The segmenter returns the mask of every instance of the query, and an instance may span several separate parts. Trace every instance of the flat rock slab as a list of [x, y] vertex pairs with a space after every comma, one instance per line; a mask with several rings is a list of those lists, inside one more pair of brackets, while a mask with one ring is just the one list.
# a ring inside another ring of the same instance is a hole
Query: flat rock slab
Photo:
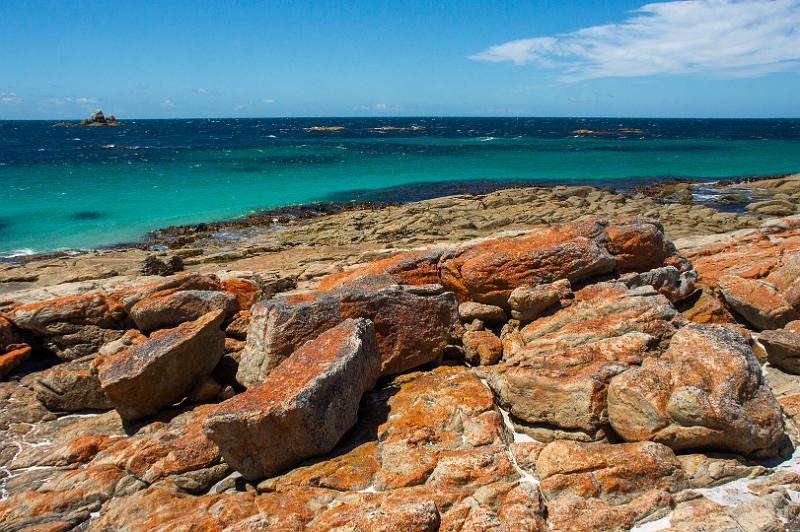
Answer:
[[210, 374], [224, 353], [224, 333], [220, 327], [224, 316], [223, 311], [215, 311], [207, 314], [195, 321], [182, 324], [177, 327], [156, 332], [147, 340], [117, 354], [108, 357], [98, 366], [98, 376], [103, 390], [122, 418], [129, 421], [149, 416], [185, 397], [200, 378]]
[[782, 330], [765, 331], [759, 336], [759, 340], [764, 346], [767, 352], [767, 359], [772, 365], [792, 374], [800, 374], [800, 331], [791, 330], [787, 328]]
[[707, 325], [687, 325], [674, 335], [668, 348], [659, 358], [646, 358], [640, 367], [631, 369], [612, 379], [608, 391], [608, 414], [611, 425], [620, 436], [628, 441], [657, 441], [678, 450], [694, 448], [768, 457], [776, 456], [785, 437], [780, 407], [764, 380], [760, 366], [747, 342], [740, 334], [723, 326]]
[[219, 447], [226, 462], [249, 480], [260, 479], [274, 474], [306, 458], [329, 452], [339, 440], [355, 423], [361, 395], [373, 387], [380, 371], [380, 358], [373, 323], [365, 319], [349, 319], [323, 333], [319, 337], [304, 344], [273, 371], [265, 381], [222, 403], [204, 422], [204, 431]]

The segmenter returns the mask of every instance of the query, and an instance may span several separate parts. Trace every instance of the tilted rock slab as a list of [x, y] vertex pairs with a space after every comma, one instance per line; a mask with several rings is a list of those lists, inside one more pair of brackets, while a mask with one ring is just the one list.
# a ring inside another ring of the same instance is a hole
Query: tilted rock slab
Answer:
[[210, 374], [224, 353], [224, 333], [220, 327], [224, 316], [223, 311], [216, 311], [207, 314], [196, 321], [184, 323], [172, 329], [162, 330], [152, 334], [149, 339], [115, 355], [105, 358], [98, 368], [98, 376], [102, 388], [122, 418], [129, 421], [149, 416], [185, 397], [200, 378]]
[[766, 350], [769, 363], [789, 373], [800, 375], [800, 331], [791, 330], [787, 328], [782, 330], [765, 331], [759, 336], [759, 340]]
[[717, 280], [717, 285], [726, 304], [753, 326], [760, 330], [769, 329], [780, 329], [793, 320], [800, 319], [800, 315], [785, 299], [772, 284], [760, 280], [748, 279], [733, 275], [724, 275]]
[[349, 319], [323, 333], [319, 337], [304, 344], [272, 372], [264, 382], [222, 403], [204, 422], [204, 431], [219, 447], [226, 462], [250, 480], [260, 479], [276, 473], [308, 457], [329, 452], [355, 422], [362, 394], [374, 386], [380, 370], [380, 358], [373, 324], [365, 319]]
[[785, 437], [780, 408], [773, 394], [765, 384], [759, 364], [744, 338], [739, 334], [725, 327], [708, 325], [688, 325], [675, 334], [668, 349], [657, 359], [646, 359], [640, 368], [634, 368], [612, 379], [608, 391], [608, 413], [610, 422], [615, 431], [627, 441], [650, 440], [666, 444], [676, 450], [698, 448], [761, 456], [776, 456]]
[[97, 357], [92, 355], [80, 359], [56, 365], [33, 377], [32, 387], [37, 397], [50, 411], [108, 410], [114, 407], [101, 387], [97, 373], [96, 363]]
[[438, 359], [447, 345], [450, 331], [458, 319], [456, 299], [452, 293], [418, 295], [394, 285], [378, 289], [345, 287], [327, 292], [317, 292], [263, 301], [253, 305], [247, 337], [247, 343], [240, 362], [237, 379], [243, 386], [251, 386], [260, 382], [301, 344], [318, 336], [328, 329], [349, 318], [368, 318], [374, 323], [381, 356], [381, 375], [398, 373]]

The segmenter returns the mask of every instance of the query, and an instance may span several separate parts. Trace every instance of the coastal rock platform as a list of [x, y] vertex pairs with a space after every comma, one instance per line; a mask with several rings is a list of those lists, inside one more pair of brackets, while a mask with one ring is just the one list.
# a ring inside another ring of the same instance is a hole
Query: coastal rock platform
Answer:
[[[800, 216], [766, 219], [745, 212], [716, 220], [703, 207], [668, 204], [590, 189], [547, 191], [549, 205], [535, 206], [545, 192], [524, 189], [318, 217], [241, 240], [233, 249], [174, 247], [186, 271], [162, 276], [140, 274], [141, 261], [154, 252], [141, 249], [49, 258], [7, 267], [0, 307], [0, 530], [472, 530], [790, 530], [800, 528], [800, 424], [799, 327]], [[577, 208], [553, 208], [557, 200]]]

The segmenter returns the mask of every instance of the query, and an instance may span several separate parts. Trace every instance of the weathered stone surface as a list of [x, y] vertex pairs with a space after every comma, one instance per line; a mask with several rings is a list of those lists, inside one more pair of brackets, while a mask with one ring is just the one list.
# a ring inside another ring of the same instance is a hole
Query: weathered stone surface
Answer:
[[588, 530], [603, 532], [616, 532], [630, 529], [637, 523], [666, 515], [673, 503], [673, 499], [670, 494], [662, 490], [652, 490], [626, 504], [618, 505], [613, 505], [596, 498], [585, 498], [574, 496], [564, 496], [548, 502], [548, 523], [552, 529], [567, 532], [584, 532]]
[[489, 365], [496, 364], [502, 356], [503, 352], [502, 344], [499, 338], [490, 331], [468, 331], [462, 337], [465, 358], [472, 366], [483, 365]]
[[612, 379], [608, 391], [608, 412], [611, 425], [620, 436], [629, 441], [653, 440], [677, 449], [700, 448], [733, 452], [745, 455], [776, 456], [784, 437], [783, 423], [777, 401], [764, 383], [760, 367], [751, 350], [742, 336], [721, 326], [705, 325], [690, 325], [680, 329], [673, 337], [669, 347], [658, 359], [646, 358], [640, 368], [633, 368]]
[[693, 270], [682, 271], [674, 266], [665, 266], [645, 272], [624, 274], [620, 279], [630, 288], [647, 285], [651, 286], [674, 303], [681, 301], [685, 299], [694, 292], [697, 276], [697, 272]]
[[457, 321], [457, 305], [453, 294], [447, 293], [430, 296], [422, 296], [410, 293], [396, 286], [374, 290], [356, 288], [342, 288], [328, 292], [307, 294], [261, 302], [253, 306], [246, 347], [241, 358], [237, 378], [242, 385], [249, 386], [260, 382], [298, 346], [346, 319], [364, 317], [374, 322], [381, 355], [381, 373], [388, 376], [439, 359], [448, 343], [450, 331]]
[[0, 355], [0, 379], [2, 379], [8, 375], [21, 364], [27, 360], [30, 357], [32, 350], [30, 346], [23, 344], [13, 344], [6, 347], [6, 352]]
[[747, 531], [770, 532], [779, 532], [793, 529], [785, 525], [797, 525], [796, 518], [794, 524], [782, 522], [780, 517], [784, 517], [788, 501], [782, 501], [777, 497], [771, 499], [761, 498], [754, 501], [733, 506], [724, 506], [703, 497], [678, 504], [670, 518], [671, 527], [668, 531], [703, 532], [709, 531], [736, 532]]
[[589, 221], [570, 224], [555, 228], [537, 231], [521, 237], [488, 240], [456, 249], [443, 256], [440, 265], [440, 276], [445, 287], [455, 292], [461, 301], [474, 301], [507, 307], [510, 293], [519, 286], [544, 284], [567, 278], [572, 282], [613, 271], [617, 263], [600, 240], [604, 234], [602, 224]]
[[223, 354], [224, 344], [224, 334], [220, 327], [223, 317], [222, 310], [207, 314], [194, 322], [188, 322], [171, 329], [156, 332], [147, 340], [115, 355], [104, 358], [98, 369], [98, 376], [103, 390], [122, 417], [127, 420], [134, 420], [151, 415], [185, 397], [199, 378], [211, 373]]
[[[380, 467], [374, 483], [375, 489], [382, 490], [421, 484], [437, 478], [443, 482], [471, 485], [494, 482], [499, 471], [511, 481], [517, 476], [507, 457], [501, 457], [502, 443], [511, 441], [500, 412], [494, 404], [491, 392], [477, 377], [464, 368], [441, 366], [429, 372], [405, 374], [394, 379], [384, 390], [368, 395], [368, 399], [378, 400], [383, 392], [390, 396], [373, 407], [384, 409], [385, 420], [377, 429], [378, 450], [376, 454]], [[480, 454], [478, 462], [484, 466], [471, 466], [458, 473], [461, 479], [455, 481], [442, 465], [436, 477], [431, 476], [443, 457], [451, 456], [451, 463], [458, 459], [469, 460], [469, 451], [484, 446], [493, 448], [486, 454]]]
[[19, 306], [9, 313], [9, 319], [18, 327], [35, 335], [40, 338], [44, 347], [53, 351], [56, 355], [65, 360], [71, 360], [94, 353], [104, 344], [119, 338], [128, 327], [129, 320], [122, 306], [113, 299], [99, 293], [72, 296]]
[[330, 290], [350, 283], [360, 278], [372, 275], [389, 274], [397, 284], [417, 285], [439, 284], [441, 282], [438, 272], [438, 263], [444, 251], [443, 249], [431, 249], [420, 252], [416, 251], [401, 253], [392, 257], [376, 261], [345, 271], [324, 277], [320, 282], [319, 290]]
[[250, 320], [250, 311], [238, 311], [233, 317], [225, 329], [226, 335], [227, 336], [235, 339], [244, 341], [247, 337], [247, 332]]
[[592, 342], [585, 345], [526, 357], [525, 361], [502, 372], [490, 374], [488, 380], [500, 404], [509, 411], [517, 429], [541, 440], [551, 440], [551, 430], [557, 429], [557, 437], [590, 441], [605, 437], [604, 427], [609, 423], [606, 399], [608, 382], [614, 376], [641, 362], [651, 351], [657, 339], [647, 334], [636, 332], [630, 332], [621, 336]]
[[708, 289], [704, 289], [695, 302], [688, 308], [683, 311], [683, 315], [692, 322], [707, 324], [721, 324], [734, 323], [736, 320], [720, 299], [717, 294]]
[[380, 359], [373, 324], [365, 319], [345, 321], [303, 345], [271, 373], [264, 383], [252, 387], [245, 392], [224, 402], [204, 423], [205, 432], [220, 448], [227, 462], [248, 479], [258, 479], [271, 475], [308, 457], [329, 452], [355, 422], [359, 402], [363, 393], [373, 387], [378, 376]]
[[511, 308], [511, 314], [513, 318], [522, 321], [532, 321], [546, 311], [562, 304], [563, 301], [571, 297], [571, 286], [567, 278], [551, 283], [535, 286], [522, 285], [516, 288], [510, 293], [508, 303]]
[[50, 410], [57, 411], [106, 410], [114, 407], [101, 387], [97, 373], [96, 365], [97, 357], [92, 355], [77, 360], [57, 365], [39, 374], [33, 378], [33, 388], [38, 399]]
[[461, 320], [465, 322], [471, 322], [476, 319], [486, 323], [504, 323], [508, 320], [504, 309], [494, 305], [472, 302], [465, 302], [458, 305], [458, 310]]
[[185, 322], [195, 320], [210, 312], [222, 311], [224, 321], [240, 309], [235, 295], [219, 291], [197, 290], [183, 290], [149, 297], [138, 302], [131, 307], [129, 312], [132, 319], [140, 331], [147, 332], [173, 327]]
[[758, 340], [763, 345], [767, 352], [767, 359], [769, 363], [787, 372], [794, 374], [800, 374], [800, 332], [787, 329], [779, 330], [765, 331], [760, 334]]
[[761, 465], [749, 461], [742, 457], [734, 455], [715, 455], [711, 456], [704, 454], [685, 454], [678, 457], [687, 479], [690, 488], [705, 488], [717, 486], [742, 478], [754, 478], [772, 471]]
[[8, 346], [23, 343], [22, 339], [19, 335], [12, 323], [1, 315], [0, 316], [0, 354], [7, 350]]
[[717, 285], [727, 305], [751, 324], [758, 329], [780, 329], [793, 320], [800, 318], [800, 314], [783, 298], [773, 285], [765, 282], [731, 275], [724, 275], [717, 280]]
[[578, 292], [572, 305], [531, 323], [520, 331], [524, 344], [504, 353], [505, 370], [489, 375], [488, 380], [500, 403], [507, 408], [518, 429], [540, 440], [548, 440], [554, 437], [591, 441], [605, 437], [604, 427], [608, 422], [606, 399], [608, 382], [614, 376], [641, 362], [644, 358], [658, 353], [660, 342], [667, 340], [681, 322], [680, 316], [664, 297], [648, 286], [631, 289], [619, 282], [608, 282], [589, 286]]
[[684, 472], [678, 459], [669, 447], [653, 442], [628, 443], [620, 444], [584, 443], [566, 441], [556, 441], [548, 445], [541, 452], [536, 463], [536, 475], [540, 480], [540, 487], [546, 499], [551, 500], [566, 496], [577, 496], [585, 499], [596, 498], [613, 505], [620, 505], [628, 503], [652, 490], [661, 490], [672, 493], [685, 489], [687, 484]]

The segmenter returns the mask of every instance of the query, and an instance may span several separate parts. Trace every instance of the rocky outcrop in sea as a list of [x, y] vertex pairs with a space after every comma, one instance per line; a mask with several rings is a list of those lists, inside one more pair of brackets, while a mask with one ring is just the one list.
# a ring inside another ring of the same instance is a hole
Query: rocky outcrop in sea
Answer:
[[[167, 257], [158, 260], [173, 267], [144, 270], [161, 275], [117, 275], [10, 291], [0, 301], [0, 530], [404, 530], [782, 530], [800, 527], [800, 459], [795, 451], [800, 430], [800, 217], [782, 218], [731, 232], [670, 241], [661, 223], [645, 216], [598, 216], [436, 245], [387, 250], [363, 249], [343, 267], [301, 279], [284, 267], [233, 270], [220, 267], [173, 273], [184, 265]], [[325, 247], [319, 246], [313, 260], [325, 262]]]

